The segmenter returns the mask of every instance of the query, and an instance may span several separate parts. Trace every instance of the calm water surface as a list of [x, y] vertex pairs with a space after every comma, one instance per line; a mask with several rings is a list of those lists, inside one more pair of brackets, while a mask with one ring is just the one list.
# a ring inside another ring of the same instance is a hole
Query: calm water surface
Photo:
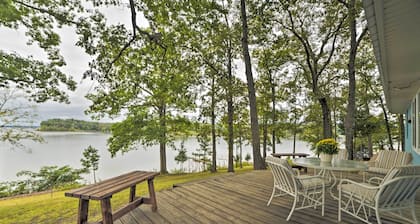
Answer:
[[[56, 165], [59, 166], [69, 165], [75, 168], [81, 168], [80, 160], [84, 149], [91, 145], [99, 150], [100, 158], [99, 169], [96, 176], [100, 179], [104, 179], [118, 175], [122, 173], [134, 170], [140, 170], [157, 171], [160, 169], [159, 156], [159, 149], [158, 145], [149, 147], [140, 146], [135, 150], [123, 154], [119, 153], [113, 159], [107, 150], [106, 141], [111, 135], [99, 133], [45, 132], [41, 133], [47, 143], [36, 143], [29, 141], [23, 142], [27, 149], [12, 149], [10, 145], [0, 142], [0, 181], [8, 181], [17, 179], [16, 173], [23, 170], [39, 171], [40, 167]], [[227, 166], [227, 146], [225, 141], [219, 138], [217, 149], [217, 159], [218, 165]], [[180, 168], [180, 165], [176, 163], [174, 159], [177, 154], [177, 152], [169, 148], [167, 150], [167, 167], [169, 172]], [[288, 140], [282, 140], [284, 141], [276, 146], [276, 152], [292, 152], [292, 141]], [[186, 140], [184, 144], [187, 150], [189, 155], [199, 147], [196, 139], [193, 137]], [[190, 172], [199, 169], [199, 164], [189, 161], [184, 163], [183, 168]], [[309, 146], [298, 140], [296, 150], [298, 152], [310, 153]], [[248, 153], [252, 154], [251, 145], [243, 146], [243, 158]], [[85, 176], [88, 182], [93, 181], [90, 175]], [[177, 140], [175, 144], [178, 148], [181, 140]]]

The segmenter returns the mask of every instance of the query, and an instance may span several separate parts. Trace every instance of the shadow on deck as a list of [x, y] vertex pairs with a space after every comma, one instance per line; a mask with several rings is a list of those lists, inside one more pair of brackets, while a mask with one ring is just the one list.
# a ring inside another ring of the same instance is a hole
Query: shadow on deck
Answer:
[[[325, 217], [321, 216], [321, 208], [315, 210], [311, 208], [295, 211], [289, 222], [285, 220], [289, 212], [292, 205], [292, 197], [287, 196], [274, 198], [270, 206], [265, 206], [272, 192], [273, 179], [270, 170], [265, 171], [254, 171], [242, 174], [228, 174], [205, 180], [184, 184], [169, 190], [157, 192], [158, 212], [152, 212], [150, 206], [142, 206], [132, 211], [115, 222], [116, 224], [159, 223], [238, 223], [248, 223], [253, 224], [260, 223], [317, 223], [321, 224], [330, 223], [337, 223], [337, 212], [338, 202], [332, 199], [327, 192], [326, 196]], [[344, 213], [341, 223], [363, 223]], [[385, 217], [382, 223], [403, 223], [402, 221], [389, 219]], [[354, 179], [361, 179], [361, 175], [354, 174], [349, 178]], [[417, 214], [420, 214], [420, 207], [417, 203]]]

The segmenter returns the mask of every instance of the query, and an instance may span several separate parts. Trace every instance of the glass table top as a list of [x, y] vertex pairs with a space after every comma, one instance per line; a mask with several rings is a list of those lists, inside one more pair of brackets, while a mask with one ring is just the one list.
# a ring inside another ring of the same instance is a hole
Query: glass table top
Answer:
[[346, 160], [334, 160], [333, 158], [332, 162], [321, 162], [319, 158], [295, 158], [297, 159], [293, 159], [293, 163], [297, 165], [310, 168], [321, 169], [329, 170], [342, 171], [362, 171], [367, 169], [368, 165], [365, 163], [360, 161]]

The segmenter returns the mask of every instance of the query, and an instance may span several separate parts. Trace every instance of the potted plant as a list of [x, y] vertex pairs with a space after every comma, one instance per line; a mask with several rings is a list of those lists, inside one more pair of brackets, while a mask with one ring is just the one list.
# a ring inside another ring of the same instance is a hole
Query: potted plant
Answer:
[[328, 139], [323, 139], [316, 143], [316, 152], [319, 156], [321, 160], [321, 162], [331, 162], [332, 158], [332, 157], [334, 154], [338, 154], [339, 149], [338, 148], [338, 144], [335, 140], [331, 138], [326, 138]]

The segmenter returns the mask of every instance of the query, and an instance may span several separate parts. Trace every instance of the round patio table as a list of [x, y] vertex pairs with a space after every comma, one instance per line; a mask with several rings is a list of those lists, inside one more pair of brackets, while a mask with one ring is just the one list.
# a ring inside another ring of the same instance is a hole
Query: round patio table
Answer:
[[340, 179], [342, 179], [342, 172], [354, 172], [365, 171], [369, 166], [363, 162], [350, 160], [334, 160], [334, 158], [332, 162], [321, 162], [319, 158], [297, 158], [293, 160], [294, 164], [308, 168], [312, 168], [316, 170], [320, 170], [319, 176], [320, 175], [328, 179], [331, 183], [329, 190], [330, 194], [334, 199], [338, 199], [332, 192], [335, 187], [338, 183], [337, 178], [333, 171], [338, 171], [340, 174]]

